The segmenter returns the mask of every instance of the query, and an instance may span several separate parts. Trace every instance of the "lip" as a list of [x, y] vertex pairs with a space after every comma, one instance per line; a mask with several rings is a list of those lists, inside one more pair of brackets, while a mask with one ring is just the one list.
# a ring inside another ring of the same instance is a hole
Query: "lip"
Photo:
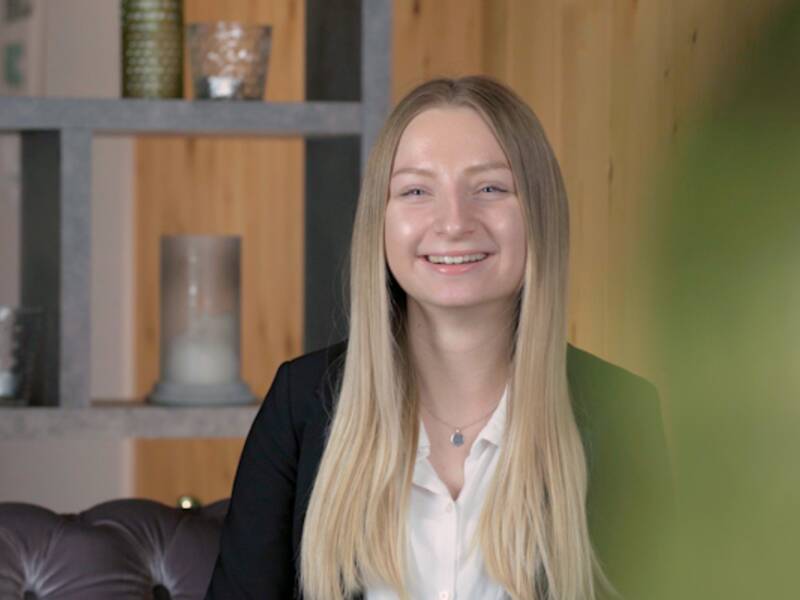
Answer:
[[460, 251], [448, 250], [440, 252], [435, 251], [427, 252], [423, 253], [419, 255], [420, 258], [424, 258], [431, 255], [454, 256], [464, 256], [474, 254], [485, 254], [488, 256], [493, 253], [487, 251], [481, 250], [471, 249]]
[[442, 263], [438, 264], [430, 262], [426, 257], [431, 254], [436, 255], [440, 255], [440, 253], [432, 252], [418, 257], [427, 267], [440, 274], [447, 275], [458, 275], [466, 273], [479, 268], [491, 258], [494, 256], [491, 252], [472, 251], [463, 251], [459, 252], [449, 251], [441, 253], [441, 255], [452, 256], [462, 256], [481, 253], [486, 254], [486, 258], [482, 260], [474, 262], [459, 264], [446, 264]]

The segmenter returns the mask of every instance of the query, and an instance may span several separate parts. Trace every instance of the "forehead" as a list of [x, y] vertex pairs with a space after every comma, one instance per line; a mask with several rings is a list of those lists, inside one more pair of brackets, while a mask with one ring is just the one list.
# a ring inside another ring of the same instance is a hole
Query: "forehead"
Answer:
[[466, 107], [437, 107], [425, 110], [414, 117], [407, 126], [400, 139], [395, 156], [395, 167], [401, 167], [428, 161], [469, 162], [486, 161], [499, 161], [507, 163], [505, 155], [499, 143], [483, 118], [473, 109]]

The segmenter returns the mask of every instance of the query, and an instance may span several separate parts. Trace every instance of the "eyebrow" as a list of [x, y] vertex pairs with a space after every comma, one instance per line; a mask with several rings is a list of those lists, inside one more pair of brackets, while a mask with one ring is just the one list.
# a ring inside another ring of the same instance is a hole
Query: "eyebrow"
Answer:
[[[510, 168], [506, 162], [496, 161], [471, 166], [466, 168], [465, 172], [469, 174], [489, 170], [505, 169], [510, 171]], [[432, 171], [427, 169], [414, 167], [406, 167], [397, 170], [392, 173], [391, 177], [407, 173], [430, 176], [434, 174]]]

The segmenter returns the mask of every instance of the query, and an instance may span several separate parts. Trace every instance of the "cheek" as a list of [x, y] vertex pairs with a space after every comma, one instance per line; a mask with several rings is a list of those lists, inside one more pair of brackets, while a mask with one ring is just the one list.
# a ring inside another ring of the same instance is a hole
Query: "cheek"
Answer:
[[400, 254], [402, 253], [414, 255], [420, 226], [414, 214], [400, 208], [395, 208], [390, 204], [387, 208], [385, 220], [385, 239], [388, 251], [390, 245], [395, 253]]
[[398, 278], [398, 271], [402, 271], [409, 257], [414, 257], [414, 229], [407, 216], [395, 208], [390, 203], [387, 207], [384, 226], [384, 238], [386, 257], [387, 262], [392, 273]]
[[515, 277], [523, 278], [527, 257], [527, 231], [523, 215], [518, 206], [504, 215], [502, 220], [497, 222], [497, 230], [502, 235], [503, 243], [506, 249], [505, 255], [508, 259], [509, 270], [513, 273]]

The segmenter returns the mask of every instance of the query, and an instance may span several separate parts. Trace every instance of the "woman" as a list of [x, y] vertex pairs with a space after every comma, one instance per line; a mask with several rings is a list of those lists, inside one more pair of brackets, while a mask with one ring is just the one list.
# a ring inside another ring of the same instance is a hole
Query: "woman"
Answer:
[[[361, 597], [372, 600], [401, 598], [575, 600], [593, 599], [613, 586], [626, 592], [629, 558], [651, 550], [643, 528], [670, 487], [655, 389], [643, 380], [567, 345], [565, 334], [569, 211], [557, 162], [535, 115], [511, 90], [485, 77], [426, 82], [406, 96], [392, 112], [372, 151], [360, 195], [352, 240], [350, 328], [347, 342], [282, 365], [249, 434], [239, 466], [208, 598], [292, 598], [294, 593], [315, 600]], [[619, 529], [643, 531], [621, 549]]]

